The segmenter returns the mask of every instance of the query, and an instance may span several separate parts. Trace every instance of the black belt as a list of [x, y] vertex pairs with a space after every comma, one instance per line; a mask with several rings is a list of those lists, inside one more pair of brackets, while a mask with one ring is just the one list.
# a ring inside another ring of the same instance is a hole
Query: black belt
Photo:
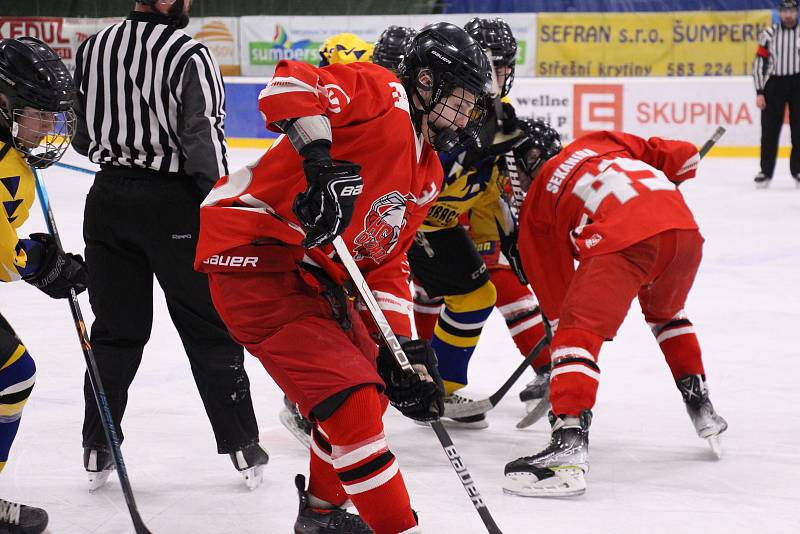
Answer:
[[190, 177], [182, 173], [175, 173], [158, 171], [153, 169], [137, 167], [128, 167], [109, 164], [101, 164], [101, 169], [97, 176], [114, 177], [144, 180], [156, 180], [161, 181], [170, 180], [181, 181], [190, 179]]

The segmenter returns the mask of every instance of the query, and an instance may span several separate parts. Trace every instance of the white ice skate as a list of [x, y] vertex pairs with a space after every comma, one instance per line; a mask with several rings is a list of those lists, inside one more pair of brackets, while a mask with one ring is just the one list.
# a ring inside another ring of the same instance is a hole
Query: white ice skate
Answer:
[[115, 469], [112, 456], [109, 451], [100, 449], [84, 448], [84, 466], [87, 473], [88, 484], [90, 492], [94, 492], [105, 485], [110, 475]]
[[585, 410], [579, 418], [571, 417], [556, 417], [550, 412], [550, 420], [552, 428], [551, 441], [545, 449], [533, 456], [523, 457], [509, 463], [505, 468], [505, 482], [503, 486], [505, 493], [525, 497], [568, 497], [582, 495], [586, 490], [585, 474], [588, 470], [588, 429], [591, 422], [591, 411]]
[[269, 456], [266, 450], [259, 444], [257, 443], [235, 452], [229, 454], [234, 465], [243, 477], [246, 486], [249, 490], [253, 490], [259, 487], [263, 480], [262, 475], [263, 471], [269, 460]]
[[454, 393], [444, 398], [444, 404], [445, 410], [442, 422], [445, 426], [453, 428], [472, 429], [484, 429], [488, 427], [488, 421], [485, 414], [481, 413], [476, 415], [463, 417], [452, 417], [448, 416], [448, 408], [462, 404], [475, 402], [471, 399]]

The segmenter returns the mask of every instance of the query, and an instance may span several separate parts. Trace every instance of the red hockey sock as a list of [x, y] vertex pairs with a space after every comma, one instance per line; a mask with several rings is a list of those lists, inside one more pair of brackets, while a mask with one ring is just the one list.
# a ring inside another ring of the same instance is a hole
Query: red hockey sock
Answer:
[[553, 340], [551, 381], [550, 386], [550, 397], [553, 413], [557, 415], [579, 416], [581, 412], [594, 406], [600, 375], [600, 370], [597, 364], [598, 354], [603, 341], [602, 337], [584, 330], [572, 328], [560, 328], [556, 333]]
[[347, 500], [347, 496], [333, 467], [331, 455], [332, 447], [316, 424], [312, 432], [311, 445], [309, 486], [307, 491], [313, 496], [336, 506], [340, 506]]
[[653, 332], [665, 357], [667, 363], [675, 380], [688, 375], [704, 375], [701, 350], [693, 325], [688, 319], [682, 318], [652, 326]]
[[331, 461], [342, 487], [353, 503], [364, 521], [378, 534], [396, 534], [416, 526], [409, 498], [397, 461], [389, 449], [383, 431], [382, 417], [383, 405], [374, 386], [366, 386], [353, 392], [331, 417], [319, 424], [326, 434], [331, 445]]
[[[545, 332], [541, 313], [537, 302], [530, 288], [521, 284], [514, 273], [508, 269], [491, 269], [491, 279], [497, 290], [497, 299], [496, 306], [503, 315], [510, 333], [521, 354], [525, 357], [541, 339]], [[550, 348], [546, 346], [532, 363], [534, 370], [541, 369], [550, 363]]]
[[441, 303], [435, 304], [424, 304], [414, 303], [414, 317], [418, 338], [430, 341], [433, 336], [434, 329], [440, 313]]

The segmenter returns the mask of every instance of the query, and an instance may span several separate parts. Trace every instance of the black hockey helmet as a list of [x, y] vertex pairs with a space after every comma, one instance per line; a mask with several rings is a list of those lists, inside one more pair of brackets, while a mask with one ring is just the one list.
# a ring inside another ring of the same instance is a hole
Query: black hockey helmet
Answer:
[[400, 63], [404, 57], [406, 48], [409, 43], [417, 33], [415, 28], [392, 25], [382, 32], [375, 44], [372, 56], [372, 62], [394, 71], [397, 71]]
[[797, 9], [798, 7], [798, 1], [796, 0], [781, 0], [779, 3], [779, 9], [783, 10], [784, 9]]
[[508, 23], [501, 18], [488, 19], [475, 17], [468, 22], [464, 28], [470, 36], [482, 46], [490, 56], [490, 60], [495, 68], [506, 67], [512, 69], [503, 82], [503, 86], [499, 88], [501, 97], [508, 95], [514, 80], [514, 72], [518, 49], [517, 42]]
[[[448, 23], [437, 23], [424, 27], [409, 43], [398, 73], [411, 100], [411, 111], [415, 126], [420, 128], [423, 115], [427, 115], [427, 124], [434, 136], [432, 143], [434, 150], [448, 152], [464, 146], [475, 138], [486, 116], [488, 92], [491, 86], [491, 68], [483, 50], [462, 28]], [[475, 99], [474, 106], [467, 116], [461, 106], [467, 99], [464, 94], [458, 103], [448, 102], [448, 98], [460, 87]], [[462, 117], [466, 117], [466, 124], [461, 127], [455, 125]], [[423, 82], [426, 73], [429, 81]], [[430, 93], [426, 98], [421, 92]], [[414, 104], [414, 96], [419, 104]], [[449, 118], [445, 115], [456, 115]]]
[[[558, 154], [562, 148], [560, 135], [548, 122], [538, 119], [522, 119], [517, 122], [517, 127], [522, 133], [518, 139], [511, 147], [516, 161], [517, 167], [530, 177], [544, 162]], [[536, 148], [536, 152], [531, 151]]]
[[[46, 43], [31, 37], [23, 37], [16, 39], [0, 39], [0, 93], [6, 97], [8, 103], [0, 108], [0, 127], [4, 136], [13, 143], [14, 148], [26, 154], [30, 164], [39, 168], [45, 168], [59, 159], [70, 144], [75, 126], [75, 117], [72, 109], [76, 95], [74, 81], [67, 68], [56, 53]], [[41, 138], [38, 148], [20, 140], [21, 120], [28, 124], [35, 120], [47, 130], [33, 132]]]

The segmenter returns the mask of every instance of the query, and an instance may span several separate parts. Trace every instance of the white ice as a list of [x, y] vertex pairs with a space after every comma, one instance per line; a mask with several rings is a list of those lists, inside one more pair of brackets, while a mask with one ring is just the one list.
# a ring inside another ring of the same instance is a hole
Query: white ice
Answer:
[[[613, 343], [606, 343], [601, 356], [602, 379], [591, 434], [591, 467], [585, 496], [560, 500], [525, 499], [501, 494], [504, 463], [538, 450], [549, 438], [544, 420], [525, 432], [513, 428], [524, 409], [516, 394], [532, 375], [526, 374], [490, 416], [490, 428], [482, 431], [452, 431], [453, 438], [496, 520], [505, 533], [800, 533], [798, 393], [800, 386], [800, 196], [782, 159], [770, 190], [754, 190], [752, 179], [758, 167], [754, 160], [708, 158], [701, 166], [698, 179], [681, 186], [707, 240], [704, 262], [686, 308], [699, 333], [713, 402], [731, 426], [723, 437], [724, 459], [715, 461], [707, 444], [695, 435], [662, 356], [636, 308]], [[169, 319], [160, 289], [156, 289], [154, 331], [132, 389], [124, 422], [124, 454], [140, 511], [149, 528], [156, 534], [290, 533], [298, 510], [292, 477], [307, 470], [307, 455], [277, 421], [282, 395], [255, 358], [246, 359], [262, 441], [272, 454], [262, 487], [249, 493], [227, 457], [219, 455], [178, 338]], [[23, 282], [2, 287], [1, 309], [37, 361], [38, 378], [8, 464], [0, 477], [0, 496], [45, 508], [50, 513], [50, 534], [105, 534], [133, 532], [115, 475], [104, 490], [88, 495], [81, 457], [84, 362], [66, 301], [52, 301]], [[390, 446], [398, 458], [425, 533], [461, 534], [486, 532], [431, 430], [416, 426], [390, 409], [385, 419]], [[469, 395], [484, 399], [504, 381], [521, 358], [496, 313], [488, 324], [471, 365]], [[66, 249], [81, 250], [83, 202], [93, 177], [55, 168], [43, 173]], [[38, 231], [46, 228], [37, 205], [23, 231]], [[254, 159], [259, 152], [233, 151], [234, 167]], [[88, 323], [92, 318], [86, 294], [80, 297]], [[65, 161], [85, 165], [85, 161], [72, 154]]]

